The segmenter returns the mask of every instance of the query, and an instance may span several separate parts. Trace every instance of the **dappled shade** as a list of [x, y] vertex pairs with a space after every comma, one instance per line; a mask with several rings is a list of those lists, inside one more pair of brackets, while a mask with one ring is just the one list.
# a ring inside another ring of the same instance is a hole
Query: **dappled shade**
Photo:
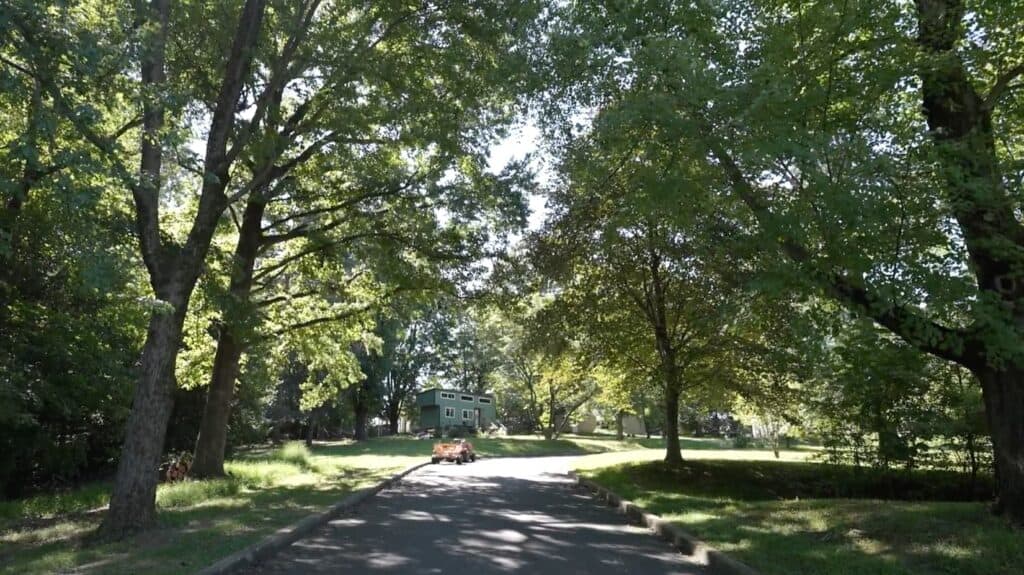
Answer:
[[[259, 568], [258, 573], [562, 573], [615, 573], [676, 574], [703, 573], [702, 569], [687, 565], [672, 547], [643, 530], [627, 525], [624, 518], [581, 492], [575, 491], [567, 477], [552, 467], [535, 472], [515, 471], [516, 460], [479, 462], [461, 467], [446, 466], [430, 467], [406, 479], [397, 489], [385, 491], [357, 512], [334, 521]], [[539, 460], [522, 460], [535, 467]]]

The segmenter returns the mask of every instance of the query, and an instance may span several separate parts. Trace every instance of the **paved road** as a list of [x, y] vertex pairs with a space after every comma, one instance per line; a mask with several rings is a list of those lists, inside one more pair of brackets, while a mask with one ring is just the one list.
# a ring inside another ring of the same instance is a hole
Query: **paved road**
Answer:
[[643, 529], [627, 525], [623, 516], [575, 490], [564, 473], [572, 457], [489, 459], [466, 465], [443, 464], [426, 467], [406, 477], [398, 487], [381, 492], [350, 515], [339, 518], [253, 570], [265, 574], [331, 573], [472, 574], [601, 574], [686, 575], [706, 573], [701, 567], [691, 564], [673, 548]]

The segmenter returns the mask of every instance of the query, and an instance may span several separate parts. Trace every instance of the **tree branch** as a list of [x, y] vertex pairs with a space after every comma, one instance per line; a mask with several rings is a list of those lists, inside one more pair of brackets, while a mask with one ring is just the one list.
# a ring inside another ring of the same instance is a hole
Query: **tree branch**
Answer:
[[842, 271], [823, 272], [817, 269], [812, 257], [806, 248], [775, 225], [775, 217], [764, 200], [755, 190], [732, 157], [718, 141], [714, 140], [709, 126], [705, 124], [705, 134], [709, 135], [705, 142], [710, 152], [724, 172], [733, 190], [753, 213], [761, 228], [774, 238], [782, 251], [790, 260], [804, 267], [813, 280], [829, 294], [852, 311], [865, 315], [922, 351], [962, 364], [974, 361], [967, 349], [968, 331], [940, 325], [906, 306], [898, 305], [881, 297], [872, 291], [864, 284], [862, 279]]
[[304, 257], [347, 242], [374, 235], [374, 232], [364, 232], [356, 234], [351, 234], [330, 242], [319, 243], [285, 258], [273, 265], [265, 269], [259, 271], [254, 277], [254, 281], [259, 281], [271, 273], [285, 267], [298, 260]]
[[280, 328], [267, 335], [264, 339], [272, 339], [283, 335], [290, 332], [311, 327], [322, 324], [347, 319], [373, 309], [380, 304], [375, 303], [373, 304], [368, 304], [333, 315], [320, 317], [290, 325]]
[[280, 225], [296, 219], [301, 219], [334, 212], [349, 208], [360, 202], [365, 200], [386, 198], [400, 194], [409, 188], [413, 183], [415, 179], [411, 178], [397, 186], [372, 192], [367, 192], [346, 200], [340, 203], [286, 216], [273, 221], [263, 228], [264, 233]]
[[1024, 74], [1024, 62], [1011, 68], [998, 76], [995, 83], [984, 98], [983, 107], [989, 110], [994, 109], [1001, 97], [1016, 87], [1010, 84], [1014, 80]]

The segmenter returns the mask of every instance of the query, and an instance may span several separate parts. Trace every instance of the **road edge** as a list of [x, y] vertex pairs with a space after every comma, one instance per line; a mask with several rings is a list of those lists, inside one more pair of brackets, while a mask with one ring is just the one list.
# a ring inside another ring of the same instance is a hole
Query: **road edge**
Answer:
[[696, 562], [707, 567], [713, 575], [761, 575], [758, 571], [716, 549], [674, 524], [656, 514], [650, 513], [634, 503], [623, 498], [610, 490], [591, 480], [583, 477], [574, 471], [569, 471], [568, 475], [576, 481], [577, 485], [591, 492], [634, 522], [644, 526], [671, 543], [684, 555]]
[[407, 475], [425, 466], [430, 465], [429, 461], [410, 467], [372, 486], [354, 491], [343, 499], [322, 512], [311, 515], [289, 526], [283, 527], [272, 534], [197, 571], [195, 575], [224, 575], [266, 559], [324, 525], [344, 512], [349, 511], [381, 491], [394, 485]]

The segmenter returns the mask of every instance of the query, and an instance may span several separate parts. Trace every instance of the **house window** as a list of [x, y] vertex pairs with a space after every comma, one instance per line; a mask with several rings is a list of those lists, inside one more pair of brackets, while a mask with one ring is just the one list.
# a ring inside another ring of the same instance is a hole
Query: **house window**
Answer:
[[447, 407], [445, 408], [445, 412], [444, 414], [445, 418], [449, 418], [454, 419], [455, 417], [455, 408], [451, 407]]
[[462, 401], [470, 402], [474, 402], [474, 397], [471, 395], [462, 395], [461, 398]]
[[471, 421], [473, 418], [473, 411], [469, 409], [463, 409], [462, 412], [462, 419], [465, 421]]
[[482, 397], [478, 399], [478, 402], [481, 404], [489, 404], [491, 403], [491, 399], [490, 398], [486, 398]]
[[455, 394], [450, 392], [441, 392], [440, 395], [442, 399], [450, 399], [454, 400], [455, 398]]

